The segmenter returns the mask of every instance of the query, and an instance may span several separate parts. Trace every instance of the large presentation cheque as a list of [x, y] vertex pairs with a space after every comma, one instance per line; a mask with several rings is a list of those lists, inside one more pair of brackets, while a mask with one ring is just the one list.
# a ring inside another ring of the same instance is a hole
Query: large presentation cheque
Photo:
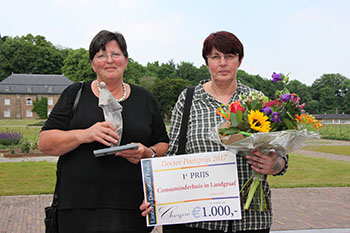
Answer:
[[239, 194], [239, 188], [237, 172], [236, 155], [228, 151], [192, 154], [146, 159], [141, 159], [142, 172], [144, 188], [145, 200], [153, 205], [153, 210], [147, 217], [147, 225], [151, 226], [192, 222], [222, 220], [234, 220], [241, 219], [241, 210]]

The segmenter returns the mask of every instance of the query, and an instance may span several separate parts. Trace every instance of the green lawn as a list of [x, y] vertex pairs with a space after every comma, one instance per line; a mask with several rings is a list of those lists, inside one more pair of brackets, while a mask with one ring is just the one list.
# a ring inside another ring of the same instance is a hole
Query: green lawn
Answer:
[[[350, 187], [350, 163], [348, 162], [332, 160], [321, 158], [310, 157], [296, 154], [290, 154], [289, 168], [287, 172], [284, 176], [268, 177], [271, 188], [285, 188], [308, 187]], [[20, 195], [43, 194], [53, 193], [56, 179], [55, 174], [57, 164], [43, 161], [41, 162], [22, 162], [0, 163], [0, 196], [9, 195]]]
[[335, 160], [328, 159], [322, 158], [312, 157], [291, 153], [289, 160], [289, 167], [287, 173], [283, 176], [269, 176], [268, 180], [272, 188], [283, 188], [306, 187], [350, 187], [350, 162]]
[[14, 162], [0, 163], [0, 196], [9, 195], [23, 195], [42, 194], [53, 193], [55, 185], [56, 179], [55, 175], [56, 167], [56, 163], [42, 161], [40, 162]]
[[43, 120], [36, 119], [34, 120], [24, 120], [11, 119], [7, 120], [0, 120], [0, 132], [13, 131], [21, 132], [24, 138], [32, 142], [36, 142], [38, 138], [41, 128], [41, 126], [30, 126], [39, 122], [43, 122]]

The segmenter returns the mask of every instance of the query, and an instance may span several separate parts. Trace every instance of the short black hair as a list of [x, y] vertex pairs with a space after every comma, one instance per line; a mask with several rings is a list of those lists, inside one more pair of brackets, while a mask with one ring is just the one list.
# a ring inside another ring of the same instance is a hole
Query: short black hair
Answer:
[[106, 44], [111, 41], [115, 40], [119, 46], [123, 54], [126, 58], [128, 58], [127, 45], [124, 37], [121, 33], [117, 32], [111, 32], [107, 30], [102, 30], [93, 38], [90, 44], [89, 51], [89, 57], [91, 61], [92, 61], [96, 53], [100, 51], [102, 49], [104, 52], [106, 49]]

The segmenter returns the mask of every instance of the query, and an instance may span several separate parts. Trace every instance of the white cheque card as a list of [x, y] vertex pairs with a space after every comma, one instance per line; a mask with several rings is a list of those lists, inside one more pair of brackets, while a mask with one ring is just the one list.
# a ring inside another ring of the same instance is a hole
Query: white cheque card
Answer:
[[147, 159], [141, 159], [142, 172], [144, 188], [145, 200], [153, 206], [152, 212], [148, 215], [146, 220], [148, 226], [162, 225], [204, 221], [227, 220], [234, 220], [241, 219], [241, 211], [237, 170], [236, 157], [234, 153], [227, 151], [193, 154]]

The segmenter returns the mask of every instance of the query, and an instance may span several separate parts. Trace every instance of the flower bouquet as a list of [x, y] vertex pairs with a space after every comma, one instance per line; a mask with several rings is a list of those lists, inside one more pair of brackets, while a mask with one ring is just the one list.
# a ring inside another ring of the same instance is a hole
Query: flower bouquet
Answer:
[[[311, 115], [305, 113], [304, 108], [306, 103], [300, 104], [300, 98], [295, 94], [289, 92], [285, 85], [289, 80], [288, 75], [279, 74], [273, 73], [272, 77], [274, 82], [282, 81], [285, 84], [283, 90], [277, 91], [275, 100], [271, 100], [259, 92], [253, 92], [248, 95], [241, 95], [240, 100], [230, 104], [229, 106], [223, 105], [215, 111], [216, 113], [224, 117], [224, 121], [211, 131], [210, 138], [215, 141], [223, 145], [228, 149], [237, 153], [240, 151], [247, 153], [252, 150], [260, 150], [263, 154], [268, 154], [272, 151], [276, 152], [278, 156], [283, 156], [304, 146], [308, 139], [321, 137], [317, 131], [323, 125]], [[243, 186], [241, 190], [242, 196], [242, 200], [246, 198], [244, 206], [244, 210], [248, 210], [254, 197], [260, 200], [260, 211], [266, 211], [266, 199], [261, 182], [264, 175], [253, 171], [252, 175]]]

